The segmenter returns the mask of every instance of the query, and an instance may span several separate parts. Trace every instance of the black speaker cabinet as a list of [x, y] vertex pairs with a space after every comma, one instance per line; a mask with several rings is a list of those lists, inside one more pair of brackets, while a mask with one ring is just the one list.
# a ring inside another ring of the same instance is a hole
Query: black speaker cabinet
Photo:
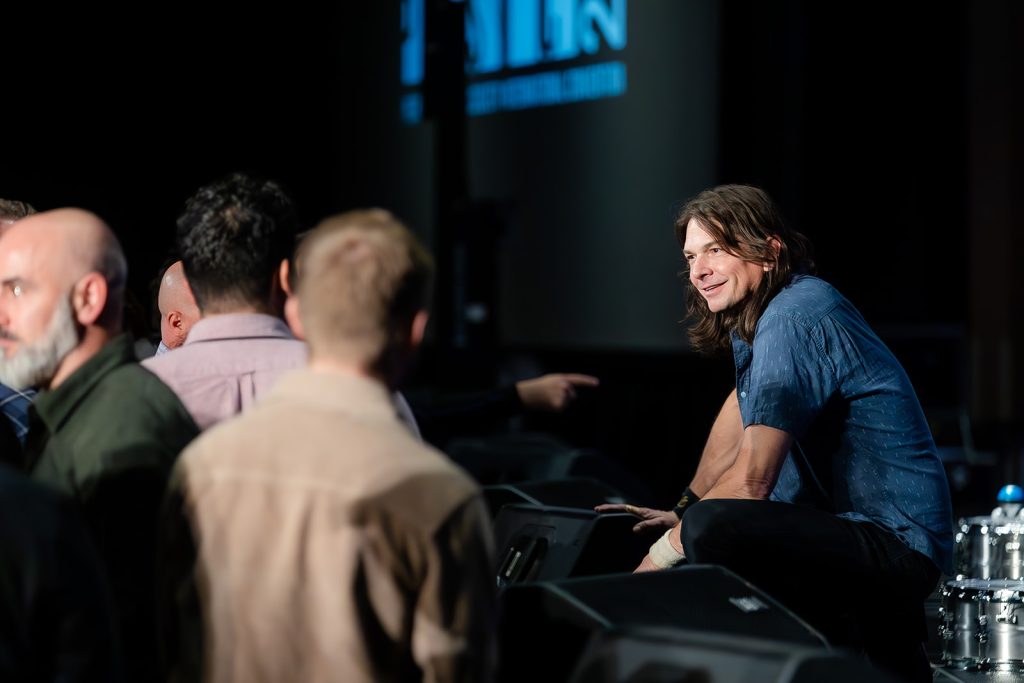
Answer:
[[538, 673], [539, 662], [544, 662], [544, 680], [567, 680], [590, 637], [595, 633], [611, 629], [636, 628], [657, 628], [680, 629], [758, 639], [768, 639], [797, 648], [818, 648], [826, 644], [822, 636], [766, 594], [729, 571], [717, 566], [686, 566], [679, 568], [651, 573], [585, 577], [507, 586], [500, 595], [498, 628], [502, 681], [523, 680]]
[[895, 679], [873, 667], [866, 659], [842, 652], [811, 646], [736, 635], [683, 630], [647, 629], [615, 629], [594, 634], [571, 678], [570, 683], [896, 683]]
[[516, 504], [578, 508], [590, 510], [596, 505], [611, 502], [625, 502], [623, 495], [610, 485], [591, 477], [571, 477], [558, 479], [550, 479], [484, 486], [483, 493], [492, 514], [493, 519], [505, 505]]
[[552, 507], [518, 504], [503, 506], [495, 521], [495, 535], [498, 554], [497, 580], [499, 586], [524, 582], [613, 573], [630, 572], [640, 563], [658, 534], [636, 534], [631, 530], [638, 520], [631, 515], [623, 513], [600, 514], [587, 509]]
[[647, 505], [654, 499], [647, 485], [616, 461], [593, 449], [583, 449], [572, 447], [544, 434], [512, 434], [498, 437], [457, 439], [448, 444], [444, 450], [451, 458], [471, 475], [481, 486], [580, 477], [588, 477], [604, 482], [636, 504]]

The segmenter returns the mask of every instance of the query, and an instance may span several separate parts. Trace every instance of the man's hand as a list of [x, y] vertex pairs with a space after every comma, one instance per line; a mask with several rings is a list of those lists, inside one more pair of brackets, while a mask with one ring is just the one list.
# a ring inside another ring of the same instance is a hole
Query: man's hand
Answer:
[[551, 412], [562, 412], [576, 397], [576, 387], [597, 387], [599, 383], [599, 378], [587, 375], [555, 373], [517, 382], [515, 386], [520, 398], [526, 408]]
[[593, 509], [598, 512], [626, 512], [641, 518], [640, 522], [633, 527], [633, 531], [638, 533], [650, 530], [662, 530], [669, 529], [678, 524], [679, 519], [673, 511], [665, 511], [625, 504], [601, 504]]

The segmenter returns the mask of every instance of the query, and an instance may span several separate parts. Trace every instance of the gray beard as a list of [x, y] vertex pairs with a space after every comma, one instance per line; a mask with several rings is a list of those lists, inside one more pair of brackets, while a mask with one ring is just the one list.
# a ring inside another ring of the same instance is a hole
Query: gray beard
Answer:
[[34, 344], [24, 345], [16, 351], [13, 357], [6, 358], [0, 351], [0, 382], [17, 390], [48, 385], [56, 373], [62, 361], [79, 344], [79, 336], [69, 300], [62, 297], [53, 314], [44, 337]]

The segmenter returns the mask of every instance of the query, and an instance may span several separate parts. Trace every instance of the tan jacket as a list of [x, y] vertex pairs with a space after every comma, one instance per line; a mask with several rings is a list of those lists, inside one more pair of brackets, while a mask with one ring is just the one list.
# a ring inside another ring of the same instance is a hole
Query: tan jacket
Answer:
[[198, 557], [195, 574], [204, 625], [204, 679], [212, 681], [346, 681], [477, 681], [489, 678], [492, 664], [490, 637], [493, 619], [493, 550], [488, 517], [477, 486], [442, 454], [416, 441], [395, 415], [395, 408], [385, 387], [369, 379], [303, 370], [285, 376], [266, 398], [248, 411], [209, 430], [181, 455], [173, 483], [195, 536]]

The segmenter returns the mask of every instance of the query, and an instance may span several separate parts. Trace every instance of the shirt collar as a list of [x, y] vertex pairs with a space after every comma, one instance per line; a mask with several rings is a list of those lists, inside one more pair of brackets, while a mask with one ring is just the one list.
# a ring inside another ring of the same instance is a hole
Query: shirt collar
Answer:
[[317, 371], [305, 368], [285, 374], [271, 390], [270, 397], [303, 404], [324, 411], [364, 416], [369, 418], [398, 420], [398, 413], [390, 392], [384, 384], [371, 378], [357, 375]]
[[184, 345], [190, 345], [198, 342], [245, 337], [266, 337], [288, 339], [295, 338], [283, 320], [271, 315], [255, 313], [232, 313], [215, 315], [201, 319], [194, 324], [190, 330]]
[[58, 430], [96, 385], [107, 375], [120, 366], [136, 362], [131, 337], [123, 334], [108, 342], [54, 390], [40, 392], [31, 408], [52, 433]]
[[36, 390], [33, 388], [27, 388], [22, 390], [18, 390], [4, 384], [0, 384], [0, 401], [19, 397], [31, 401], [36, 394]]

